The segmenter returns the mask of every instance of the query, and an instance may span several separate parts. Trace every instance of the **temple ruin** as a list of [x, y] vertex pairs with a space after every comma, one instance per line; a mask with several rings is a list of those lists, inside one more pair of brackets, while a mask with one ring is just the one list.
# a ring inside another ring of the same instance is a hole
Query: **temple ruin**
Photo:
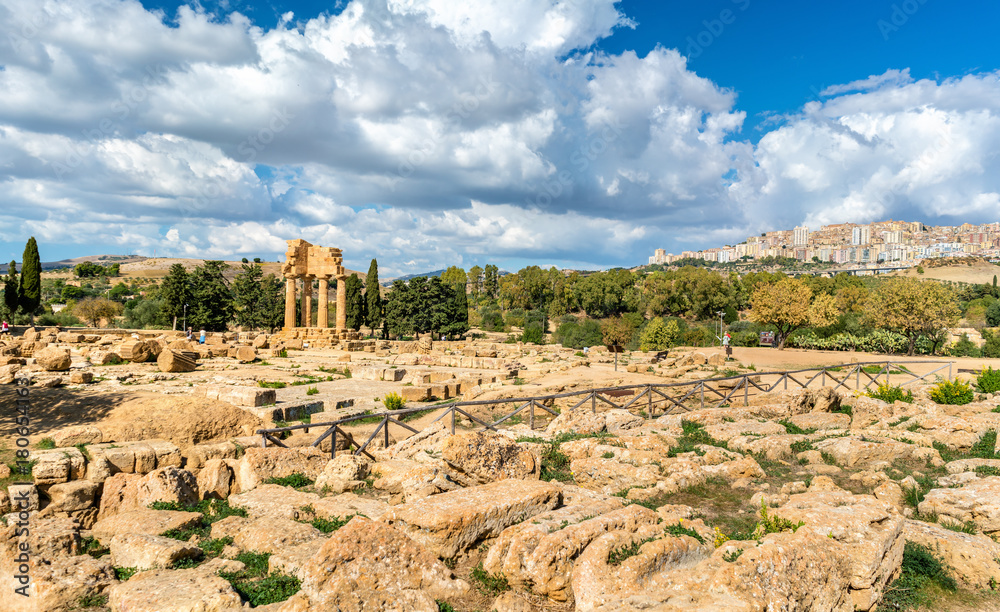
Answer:
[[[314, 336], [335, 340], [346, 339], [353, 335], [346, 327], [346, 275], [341, 249], [317, 246], [301, 239], [287, 241], [286, 260], [282, 267], [282, 274], [286, 280], [285, 313], [284, 331], [286, 335], [303, 337]], [[336, 281], [336, 328], [329, 331], [329, 288], [331, 279]], [[316, 324], [312, 324], [313, 283], [318, 280], [317, 311]], [[300, 320], [296, 326], [296, 297], [301, 297]], [[301, 294], [298, 288], [301, 281]]]

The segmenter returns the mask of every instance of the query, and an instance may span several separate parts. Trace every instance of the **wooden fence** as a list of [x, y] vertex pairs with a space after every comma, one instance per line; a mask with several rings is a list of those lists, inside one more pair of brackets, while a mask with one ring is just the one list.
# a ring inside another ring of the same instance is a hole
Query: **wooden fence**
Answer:
[[[831, 384], [834, 390], [845, 389], [864, 391], [883, 383], [907, 386], [947, 370], [947, 379], [951, 380], [954, 362], [930, 361], [880, 361], [809, 368], [794, 371], [752, 372], [725, 377], [670, 383], [651, 383], [576, 391], [540, 396], [450, 402], [429, 407], [410, 408], [371, 415], [354, 415], [330, 422], [311, 423], [259, 430], [264, 448], [270, 443], [285, 447], [278, 435], [300, 429], [327, 428], [311, 445], [317, 447], [331, 436], [331, 455], [336, 456], [338, 437], [343, 437], [355, 454], [364, 454], [373, 459], [367, 448], [382, 433], [384, 447], [390, 444], [389, 428], [391, 424], [414, 433], [419, 432], [405, 422], [406, 417], [442, 410], [433, 422], [446, 418], [450, 419], [450, 430], [455, 433], [457, 419], [467, 419], [474, 425], [491, 430], [527, 411], [529, 428], [534, 429], [539, 410], [556, 417], [559, 413], [546, 405], [562, 399], [580, 397], [569, 409], [573, 410], [589, 403], [595, 413], [599, 402], [617, 409], [642, 410], [644, 417], [652, 418], [660, 414], [684, 413], [697, 409], [723, 407], [739, 401], [745, 406], [750, 397], [780, 389], [788, 390], [790, 380], [796, 388], [825, 387]], [[377, 428], [360, 444], [342, 427], [358, 421], [369, 422], [374, 418], [379, 419]], [[471, 414], [466, 408], [486, 406], [493, 410], [509, 403], [518, 407], [489, 423]]]

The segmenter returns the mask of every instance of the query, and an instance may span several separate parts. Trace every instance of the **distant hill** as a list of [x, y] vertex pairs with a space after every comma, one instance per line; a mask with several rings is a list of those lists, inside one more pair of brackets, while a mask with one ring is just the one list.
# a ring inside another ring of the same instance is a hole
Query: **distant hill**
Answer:
[[[140, 257], [100, 256], [88, 256], [59, 262], [43, 263], [43, 270], [49, 278], [69, 278], [72, 274], [71, 268], [77, 264], [86, 261], [91, 261], [105, 265], [121, 263], [119, 279], [148, 279], [157, 281], [166, 276], [173, 265], [179, 263], [189, 272], [204, 263], [205, 259], [189, 258]], [[260, 262], [264, 275], [270, 274], [281, 275], [281, 263], [263, 261]], [[230, 281], [241, 272], [242, 261], [225, 261], [230, 266], [224, 275]], [[345, 269], [347, 275], [357, 274], [362, 281], [366, 280], [367, 273]]]
[[[80, 263], [87, 262], [92, 262], [104, 265], [110, 265], [116, 263], [123, 264], [143, 261], [148, 258], [141, 256], [99, 255], [95, 255], [50, 262], [41, 262], [42, 270], [47, 271], [56, 270], [64, 268], [71, 268]], [[6, 274], [8, 272], [9, 262], [0, 264], [0, 273]], [[21, 269], [22, 263], [17, 261], [18, 270]]]
[[392, 282], [396, 280], [408, 281], [415, 278], [422, 277], [439, 277], [447, 270], [442, 269], [436, 271], [406, 275], [389, 279], [379, 284], [386, 286], [391, 285]]

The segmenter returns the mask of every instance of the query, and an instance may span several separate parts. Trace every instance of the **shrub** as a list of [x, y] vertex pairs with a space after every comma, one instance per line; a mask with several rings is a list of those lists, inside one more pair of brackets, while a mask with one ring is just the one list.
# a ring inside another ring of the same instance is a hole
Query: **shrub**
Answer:
[[914, 399], [912, 393], [908, 390], [904, 392], [900, 386], [893, 386], [888, 383], [880, 383], [876, 390], [870, 391], [865, 394], [866, 396], [881, 400], [890, 403], [897, 401], [902, 401], [908, 403], [913, 403]]
[[968, 334], [963, 333], [955, 343], [949, 348], [948, 352], [951, 356], [966, 357], [981, 357], [981, 350], [968, 338]]
[[930, 396], [933, 401], [938, 404], [949, 405], [961, 405], [969, 403], [974, 400], [974, 393], [969, 383], [960, 380], [952, 381], [945, 380], [937, 384], [930, 392]]
[[569, 348], [581, 349], [585, 347], [603, 345], [603, 339], [599, 322], [592, 319], [585, 319], [581, 321], [568, 321], [561, 324], [553, 335], [553, 341]]
[[318, 389], [315, 387], [309, 387], [306, 392], [306, 395], [309, 396], [314, 395], [319, 393]]
[[976, 379], [976, 388], [981, 393], [992, 393], [1000, 391], [1000, 370], [994, 370], [991, 366], [981, 370]]
[[914, 542], [905, 542], [901, 574], [886, 590], [878, 609], [905, 610], [927, 603], [929, 597], [922, 591], [932, 583], [946, 591], [953, 592], [958, 588], [955, 579], [948, 574], [944, 564], [927, 548]]
[[405, 400], [398, 394], [394, 392], [390, 392], [384, 397], [383, 403], [387, 410], [394, 411], [403, 409], [405, 406]]
[[541, 323], [537, 322], [532, 322], [522, 331], [521, 341], [525, 343], [530, 343], [540, 345], [545, 344], [545, 334]]

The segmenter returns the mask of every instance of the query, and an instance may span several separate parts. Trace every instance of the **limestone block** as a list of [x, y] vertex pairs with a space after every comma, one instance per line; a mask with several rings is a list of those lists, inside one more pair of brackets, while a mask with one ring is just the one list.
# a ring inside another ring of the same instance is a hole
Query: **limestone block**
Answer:
[[380, 522], [361, 517], [356, 517], [330, 537], [315, 556], [302, 567], [302, 590], [287, 602], [285, 610], [385, 610], [394, 609], [432, 612], [438, 609], [437, 600], [446, 601], [464, 596], [470, 588], [466, 582], [454, 578], [451, 572], [439, 559], [396, 529]]
[[198, 546], [175, 539], [156, 535], [125, 533], [114, 536], [110, 541], [109, 548], [113, 565], [117, 567], [132, 567], [144, 569], [166, 568], [178, 561], [190, 558], [195, 558], [201, 555], [201, 550]]
[[202, 467], [197, 476], [197, 488], [200, 499], [225, 499], [229, 497], [233, 474], [232, 469], [221, 459], [211, 459]]
[[926, 494], [924, 501], [919, 504], [918, 509], [921, 514], [936, 514], [940, 517], [947, 517], [959, 523], [973, 522], [978, 528], [988, 535], [1000, 532], [1000, 477], [991, 476], [976, 480], [955, 489], [933, 489]]
[[66, 371], [70, 369], [71, 359], [69, 350], [55, 347], [48, 347], [33, 353], [36, 363], [46, 371]]
[[391, 508], [380, 520], [397, 528], [438, 556], [444, 558], [451, 558], [464, 551], [482, 539], [497, 536], [508, 527], [558, 506], [561, 501], [561, 489], [558, 485], [537, 481], [528, 481], [508, 479], [476, 487], [468, 488], [432, 496]]
[[320, 496], [314, 493], [301, 492], [291, 488], [272, 484], [267, 484], [229, 497], [229, 506], [246, 510], [250, 518], [275, 518], [298, 519], [303, 514], [302, 507], [314, 505], [320, 500]]
[[519, 479], [539, 479], [541, 462], [529, 449], [514, 442], [510, 438], [494, 432], [488, 431], [458, 434], [447, 438], [441, 451], [444, 461], [479, 484], [510, 478]]
[[93, 536], [106, 546], [115, 535], [126, 533], [157, 535], [171, 530], [192, 528], [200, 524], [202, 517], [202, 513], [145, 509], [139, 509], [100, 519], [92, 528]]
[[401, 389], [400, 394], [405, 401], [423, 402], [430, 399], [431, 387], [415, 386], [405, 386]]
[[88, 509], [93, 506], [98, 487], [97, 483], [87, 480], [77, 480], [69, 482], [54, 484], [47, 488], [46, 493], [50, 500], [49, 504], [46, 508], [46, 512], [71, 512]]
[[249, 491], [267, 479], [279, 477], [286, 477], [298, 472], [315, 481], [327, 463], [328, 457], [318, 449], [311, 447], [287, 449], [271, 447], [269, 448], [248, 448], [240, 460], [236, 476], [241, 491]]
[[181, 570], [158, 569], [139, 573], [127, 581], [119, 583], [110, 588], [108, 604], [112, 610], [135, 612], [159, 612], [167, 610], [183, 610], [213, 612], [242, 609], [242, 599], [228, 581], [201, 568]]

